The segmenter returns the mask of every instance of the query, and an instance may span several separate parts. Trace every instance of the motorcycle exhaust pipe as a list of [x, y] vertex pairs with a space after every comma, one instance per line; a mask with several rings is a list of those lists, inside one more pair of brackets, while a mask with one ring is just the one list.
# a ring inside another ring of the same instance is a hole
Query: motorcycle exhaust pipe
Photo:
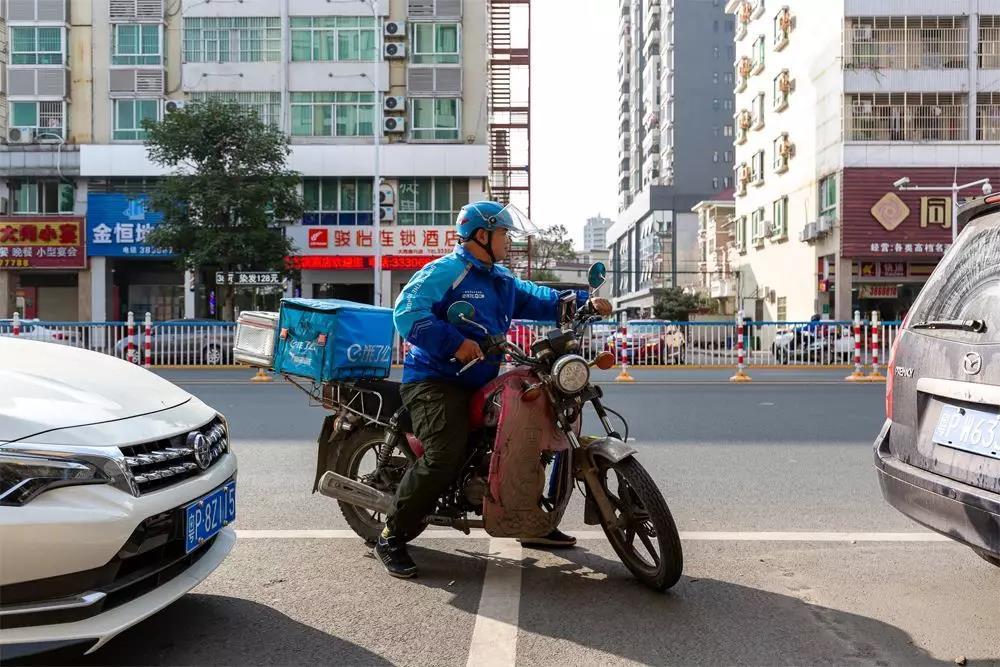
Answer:
[[321, 494], [372, 511], [387, 514], [392, 510], [393, 500], [392, 496], [367, 485], [328, 470], [320, 479], [318, 489]]

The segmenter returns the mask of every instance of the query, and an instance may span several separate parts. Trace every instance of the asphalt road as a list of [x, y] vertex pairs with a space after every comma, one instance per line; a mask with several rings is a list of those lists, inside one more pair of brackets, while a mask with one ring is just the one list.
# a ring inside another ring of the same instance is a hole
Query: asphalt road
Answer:
[[726, 383], [729, 372], [639, 371], [639, 384], [605, 384], [606, 403], [626, 416], [640, 459], [660, 485], [684, 537], [685, 577], [671, 592], [656, 595], [634, 582], [595, 527], [583, 526], [581, 505], [570, 506], [563, 528], [584, 538], [576, 550], [549, 553], [450, 531], [431, 533], [412, 550], [422, 575], [411, 582], [388, 579], [361, 542], [343, 532], [347, 527], [332, 499], [310, 494], [321, 411], [287, 383], [250, 385], [248, 372], [163, 372], [229, 417], [239, 461], [237, 546], [217, 572], [179, 602], [127, 632], [84, 661], [89, 664], [384, 664], [427, 665], [504, 664], [824, 664], [897, 665], [949, 663], [961, 655], [971, 664], [1000, 665], [1000, 626], [996, 619], [1000, 572], [962, 547], [937, 539], [882, 503], [872, 465], [871, 443], [883, 420], [883, 387], [842, 383], [843, 372], [757, 372], [751, 386]]

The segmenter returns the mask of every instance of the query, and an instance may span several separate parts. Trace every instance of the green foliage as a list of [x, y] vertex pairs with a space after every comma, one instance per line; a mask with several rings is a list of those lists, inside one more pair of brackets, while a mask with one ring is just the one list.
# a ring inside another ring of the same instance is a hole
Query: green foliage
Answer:
[[654, 316], [658, 319], [677, 321], [688, 321], [690, 313], [698, 310], [704, 306], [702, 299], [698, 295], [685, 292], [681, 287], [666, 288], [656, 299], [654, 306]]

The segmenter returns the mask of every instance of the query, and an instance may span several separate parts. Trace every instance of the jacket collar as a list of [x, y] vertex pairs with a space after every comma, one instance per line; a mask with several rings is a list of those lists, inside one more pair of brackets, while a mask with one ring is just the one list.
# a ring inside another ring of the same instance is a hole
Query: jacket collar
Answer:
[[454, 252], [466, 263], [481, 271], [488, 273], [495, 273], [496, 265], [487, 264], [478, 259], [463, 246], [458, 246]]

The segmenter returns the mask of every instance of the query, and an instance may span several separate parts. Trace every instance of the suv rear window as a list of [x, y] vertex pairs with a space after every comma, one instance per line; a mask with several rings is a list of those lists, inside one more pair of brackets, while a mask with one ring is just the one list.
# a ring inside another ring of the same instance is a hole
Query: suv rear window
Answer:
[[970, 343], [992, 343], [1000, 340], [1000, 212], [994, 212], [973, 220], [959, 236], [955, 245], [934, 271], [913, 307], [907, 325], [934, 320], [985, 320], [987, 327], [986, 334], [943, 329], [921, 329], [918, 333]]

